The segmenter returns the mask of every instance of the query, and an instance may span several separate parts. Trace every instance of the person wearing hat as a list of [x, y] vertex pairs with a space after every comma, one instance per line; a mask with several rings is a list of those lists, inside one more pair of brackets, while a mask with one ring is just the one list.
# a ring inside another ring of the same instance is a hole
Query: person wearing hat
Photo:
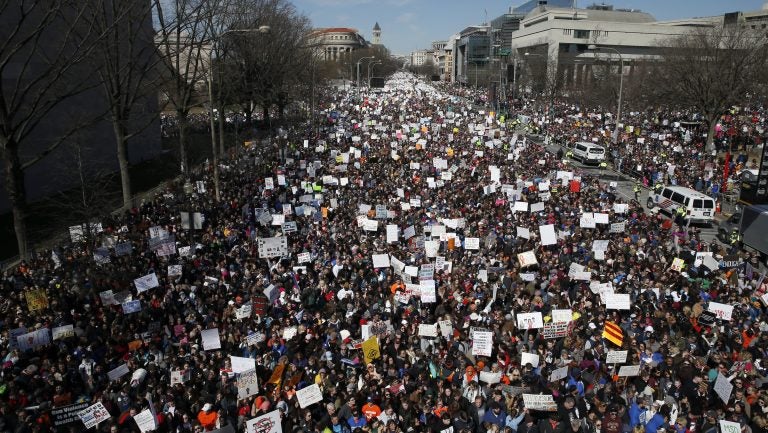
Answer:
[[212, 431], [216, 429], [216, 425], [218, 420], [218, 413], [213, 410], [213, 405], [210, 403], [205, 403], [200, 411], [197, 416], [198, 421], [205, 431]]

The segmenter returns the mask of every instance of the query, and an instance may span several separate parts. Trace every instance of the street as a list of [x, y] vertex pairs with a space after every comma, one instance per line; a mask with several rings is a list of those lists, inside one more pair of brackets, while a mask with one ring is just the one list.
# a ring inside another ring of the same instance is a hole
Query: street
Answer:
[[[598, 177], [602, 182], [607, 183], [616, 182], [615, 192], [628, 201], [635, 199], [633, 189], [635, 180], [628, 176], [615, 170], [610, 166], [606, 169], [602, 169], [598, 166], [585, 164], [572, 159], [569, 163], [574, 167], [585, 172]], [[702, 242], [711, 243], [714, 239], [721, 245], [725, 245], [717, 237], [717, 222], [724, 217], [717, 215], [715, 221], [710, 224], [699, 223], [691, 224], [700, 231], [700, 238]], [[551, 142], [546, 143], [539, 137], [529, 137], [533, 140], [544, 145], [547, 150], [555, 154], [562, 149], [563, 153], [567, 153], [568, 149], [556, 143]], [[641, 186], [642, 190], [639, 202], [645, 212], [657, 212], [657, 209], [650, 209], [646, 206], [649, 189]]]

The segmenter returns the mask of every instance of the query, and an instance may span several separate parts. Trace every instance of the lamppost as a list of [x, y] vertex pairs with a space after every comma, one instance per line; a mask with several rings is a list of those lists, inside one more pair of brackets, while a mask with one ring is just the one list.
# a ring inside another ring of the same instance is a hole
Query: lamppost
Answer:
[[588, 49], [593, 51], [602, 50], [615, 52], [618, 56], [620, 61], [619, 82], [619, 87], [617, 107], [616, 122], [615, 128], [612, 139], [613, 144], [617, 143], [619, 132], [619, 125], [621, 114], [622, 99], [623, 85], [623, 81], [624, 63], [622, 54], [617, 50], [615, 48], [598, 46], [593, 44], [588, 45]]
[[472, 64], [475, 66], [475, 72], [474, 76], [475, 80], [475, 89], [478, 85], [478, 64], [481, 62], [477, 61], [470, 61], [467, 63]]
[[[219, 41], [227, 34], [236, 33], [250, 33], [254, 32], [261, 33], [268, 33], [271, 27], [267, 25], [263, 25], [257, 28], [243, 29], [230, 29], [223, 32], [216, 37], [212, 39], [211, 46], [208, 55], [209, 64], [208, 79], [209, 113], [211, 134], [212, 156], [213, 173], [215, 200], [218, 202], [220, 199], [220, 189], [218, 160], [218, 152], [216, 144], [216, 135], [214, 115], [213, 84], [213, 52], [217, 49]], [[223, 117], [223, 112], [218, 114]]]
[[372, 59], [376, 57], [374, 56], [366, 56], [368, 57], [363, 57], [359, 59], [356, 63], [356, 78], [358, 89], [359, 92], [360, 82], [360, 64], [363, 60], [368, 59]]
[[373, 66], [374, 66], [383, 62], [379, 60], [375, 60], [377, 61], [370, 62], [368, 65], [368, 79], [367, 84], [368, 82], [368, 86], [370, 89], [371, 72], [372, 74]]
[[[554, 103], [555, 105], [555, 91], [554, 87], [555, 83], [547, 83], [549, 79], [548, 71], [545, 71], [544, 75], [545, 79], [544, 86], [544, 91], [549, 93], [548, 98], [549, 108], [547, 111], [545, 119], [548, 125], [554, 120], [555, 110]], [[542, 54], [538, 54], [526, 52], [524, 57], [540, 57], [547, 60], [547, 56]], [[549, 143], [549, 128], [547, 128], [545, 132], [546, 132], [545, 142]], [[552, 89], [547, 89], [547, 84], [552, 84]]]

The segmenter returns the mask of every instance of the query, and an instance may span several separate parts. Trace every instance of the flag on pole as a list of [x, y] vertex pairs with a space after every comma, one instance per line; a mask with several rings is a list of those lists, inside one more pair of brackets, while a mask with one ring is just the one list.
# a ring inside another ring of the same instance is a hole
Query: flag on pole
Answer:
[[621, 347], [623, 343], [623, 333], [620, 327], [616, 324], [610, 321], [606, 321], [602, 335], [602, 337], [613, 343], [618, 346]]

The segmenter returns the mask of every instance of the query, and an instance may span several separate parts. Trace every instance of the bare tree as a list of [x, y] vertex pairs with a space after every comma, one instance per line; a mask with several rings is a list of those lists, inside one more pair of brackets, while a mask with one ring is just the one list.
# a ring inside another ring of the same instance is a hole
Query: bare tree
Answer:
[[152, 0], [155, 11], [154, 15], [158, 26], [156, 37], [159, 53], [162, 60], [163, 91], [169, 105], [173, 107], [177, 118], [180, 162], [182, 175], [188, 176], [189, 172], [186, 143], [190, 112], [193, 107], [200, 105], [198, 96], [204, 88], [205, 68], [210, 47], [210, 15], [216, 11], [210, 7], [212, 3], [205, 0]]
[[269, 33], [245, 32], [233, 33], [219, 43], [227, 52], [227, 60], [232, 66], [229, 70], [235, 73], [230, 81], [238, 83], [232, 94], [237, 97], [246, 115], [249, 124], [252, 119], [253, 111], [257, 105], [261, 107], [265, 124], [270, 124], [270, 109], [276, 106], [278, 115], [282, 116], [284, 109], [291, 101], [291, 88], [307, 78], [306, 74], [311, 72], [310, 58], [306, 49], [310, 25], [308, 18], [298, 12], [293, 5], [285, 0], [231, 0], [234, 4], [229, 8], [232, 18], [229, 29], [257, 29], [263, 26], [269, 26]]
[[712, 150], [715, 128], [718, 119], [732, 106], [741, 103], [765, 78], [765, 68], [768, 58], [765, 34], [740, 25], [717, 26], [697, 28], [689, 33], [669, 41], [669, 47], [662, 51], [653, 82], [659, 99], [671, 105], [685, 109], [694, 108], [702, 115], [708, 126], [707, 148]]
[[[68, 121], [67, 110], [61, 108], [65, 103], [93, 86], [89, 79], [92, 72], [89, 62], [94, 43], [100, 36], [84, 18], [89, 5], [73, 0], [0, 0], [0, 106], [0, 153], [3, 163], [5, 188], [11, 203], [18, 250], [22, 258], [27, 258], [27, 229], [26, 220], [28, 210], [25, 171], [53, 152], [75, 131], [82, 126]], [[53, 113], [57, 119], [55, 126], [45, 122]], [[93, 119], [88, 119], [86, 123], [95, 122], [99, 116], [95, 115]], [[40, 131], [42, 125], [55, 130]]]
[[148, 1], [93, 0], [85, 18], [99, 32], [106, 35], [100, 39], [95, 51], [98, 67], [98, 74], [115, 136], [116, 152], [120, 171], [123, 205], [130, 206], [132, 197], [131, 182], [129, 174], [129, 141], [151, 124], [157, 120], [157, 66], [159, 57], [156, 53], [152, 23], [152, 3]]

